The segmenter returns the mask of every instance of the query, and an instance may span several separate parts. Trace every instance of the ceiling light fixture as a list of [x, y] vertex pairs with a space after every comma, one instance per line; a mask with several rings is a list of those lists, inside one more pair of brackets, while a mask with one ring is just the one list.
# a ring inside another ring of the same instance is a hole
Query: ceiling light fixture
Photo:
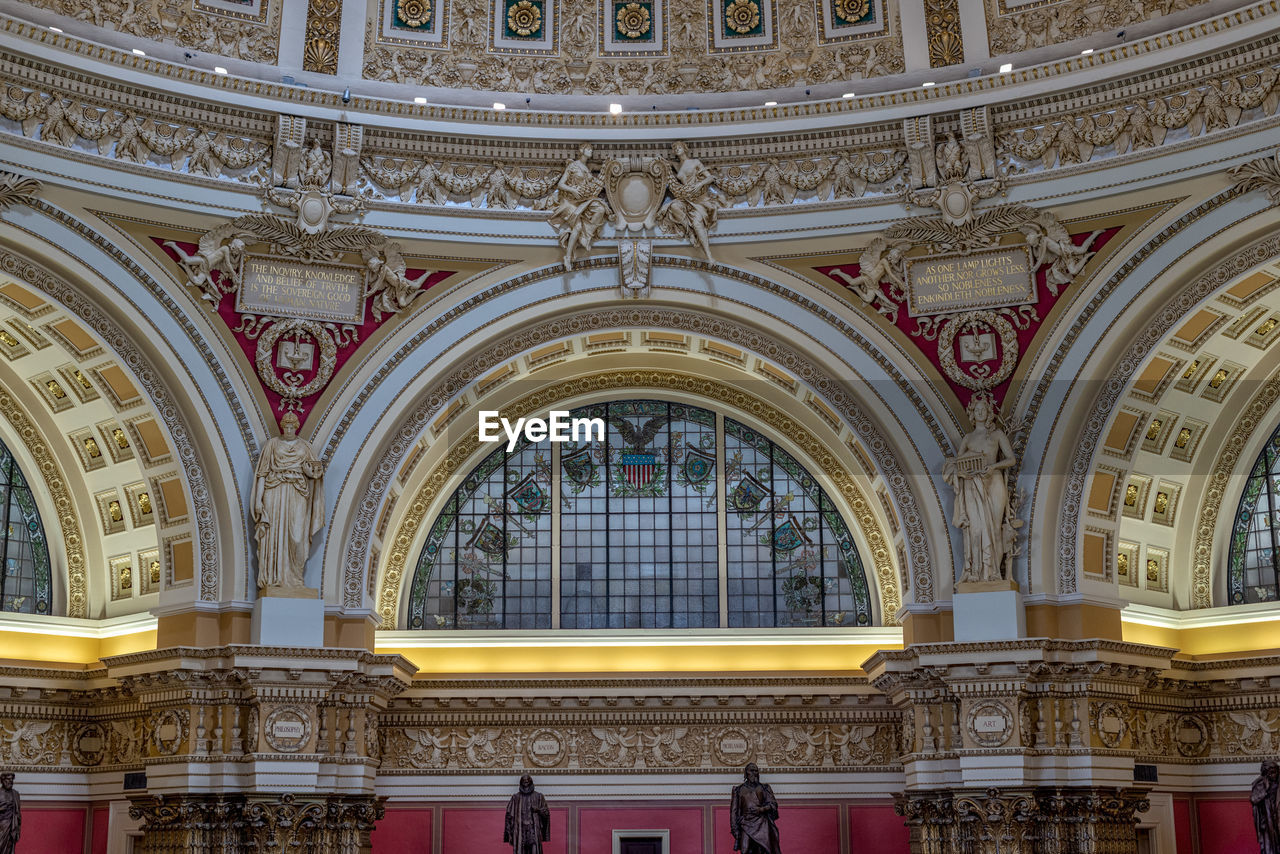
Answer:
[[228, 70], [224, 67], [219, 66], [215, 66], [214, 70], [215, 74], [224, 75], [228, 74]]
[[850, 99], [856, 96], [854, 92], [843, 93], [842, 98], [846, 99]]
[[423, 105], [427, 104], [427, 98], [420, 96], [414, 97], [414, 103], [417, 104]]
[[777, 106], [778, 102], [774, 101], [766, 101], [763, 106], [770, 107]]
[[49, 26], [48, 29], [49, 30], [56, 33], [62, 33], [63, 31], [61, 28], [53, 26]]
[[1087, 48], [1081, 51], [1081, 55], [1089, 55], [1093, 53], [1095, 49]]
[[499, 102], [494, 102], [493, 107], [494, 111], [502, 111], [506, 109], [506, 104]]
[[623, 110], [622, 105], [617, 103], [611, 103], [609, 106], [609, 110], [610, 114], [615, 115], [621, 114]]
[[922, 87], [928, 88], [929, 87], [933, 87], [937, 84], [933, 81], [930, 81], [922, 83]]
[[1010, 73], [1013, 69], [1013, 63], [1005, 63], [1000, 66], [999, 71], [1001, 73]]
[[131, 50], [133, 54], [139, 56], [146, 56], [145, 52], [140, 49], [135, 48]]

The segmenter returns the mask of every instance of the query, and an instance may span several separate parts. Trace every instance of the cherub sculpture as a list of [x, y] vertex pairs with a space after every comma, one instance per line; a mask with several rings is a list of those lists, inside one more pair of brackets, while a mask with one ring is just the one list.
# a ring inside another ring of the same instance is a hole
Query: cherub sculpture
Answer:
[[407, 307], [423, 292], [423, 286], [433, 271], [427, 271], [415, 279], [409, 279], [406, 275], [407, 266], [397, 246], [389, 241], [378, 247], [368, 247], [361, 252], [365, 265], [365, 297], [376, 297], [371, 306], [375, 321], [381, 321], [383, 313], [394, 314]]

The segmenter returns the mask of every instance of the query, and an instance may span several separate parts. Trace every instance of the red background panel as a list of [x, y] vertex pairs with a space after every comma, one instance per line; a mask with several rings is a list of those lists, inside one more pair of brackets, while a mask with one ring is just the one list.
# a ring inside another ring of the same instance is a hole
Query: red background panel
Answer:
[[[814, 854], [833, 854], [840, 851], [839, 834], [839, 805], [813, 805], [805, 806], [791, 805], [784, 802], [779, 805], [778, 828], [783, 851], [810, 852]], [[714, 835], [714, 854], [733, 854], [733, 839], [729, 827], [729, 807], [716, 806], [713, 811]]]
[[606, 853], [612, 851], [612, 830], [617, 829], [665, 829], [670, 831], [670, 854], [703, 854], [703, 833], [702, 812], [701, 808], [645, 808], [615, 809], [584, 807], [579, 810], [579, 852]]
[[432, 811], [428, 808], [388, 808], [383, 819], [377, 823], [371, 835], [371, 846], [374, 854], [432, 854]]
[[1191, 819], [1191, 798], [1174, 796], [1173, 803], [1175, 845], [1177, 854], [1193, 854], [1193, 835]]
[[41, 807], [28, 803], [22, 805], [22, 833], [16, 848], [17, 854], [67, 854], [71, 852], [80, 852], [84, 850], [87, 816], [87, 810], [84, 806], [66, 807]]
[[892, 804], [853, 805], [849, 806], [850, 822], [850, 854], [880, 854], [907, 854], [909, 847], [909, 833], [902, 818], [895, 814]]
[[1197, 800], [1196, 811], [1200, 830], [1201, 854], [1256, 854], [1258, 849], [1253, 823], [1251, 805], [1247, 799], [1234, 800]]
[[[489, 807], [447, 807], [441, 810], [442, 852], [468, 854], [511, 854], [511, 845], [503, 843], [505, 816], [505, 805]], [[551, 840], [543, 844], [543, 854], [564, 854], [567, 845], [568, 809], [551, 809]]]
[[91, 847], [91, 854], [106, 854], [108, 843], [108, 837], [110, 817], [110, 808], [106, 805], [93, 807], [92, 814]]

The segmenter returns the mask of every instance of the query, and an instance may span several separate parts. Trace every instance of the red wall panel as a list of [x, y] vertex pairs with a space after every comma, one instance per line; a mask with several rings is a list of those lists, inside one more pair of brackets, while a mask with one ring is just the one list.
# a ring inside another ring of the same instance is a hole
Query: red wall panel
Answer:
[[41, 807], [27, 802], [22, 805], [22, 834], [16, 848], [17, 854], [73, 854], [84, 850], [87, 818], [86, 807]]
[[1251, 805], [1247, 799], [1219, 800], [1196, 800], [1196, 811], [1199, 825], [1201, 854], [1256, 854], [1258, 848], [1254, 831]]
[[106, 854], [108, 843], [108, 835], [110, 819], [110, 809], [108, 805], [94, 806], [92, 811], [91, 854]]
[[892, 804], [867, 804], [849, 806], [850, 822], [850, 854], [906, 854], [909, 849], [909, 833], [902, 818], [895, 814]]
[[1193, 854], [1193, 836], [1191, 818], [1191, 801], [1189, 797], [1182, 797], [1174, 796], [1173, 805], [1175, 844], [1177, 854]]
[[606, 854], [612, 850], [612, 830], [617, 829], [665, 829], [670, 831], [670, 854], [703, 854], [703, 833], [702, 810], [698, 808], [638, 808], [622, 809], [582, 807], [578, 813], [579, 836], [578, 850], [584, 854]]
[[371, 835], [371, 846], [374, 854], [432, 854], [432, 811], [428, 808], [395, 808], [389, 807], [383, 819], [377, 823]]
[[[783, 850], [802, 852], [806, 854], [836, 854], [840, 852], [839, 819], [840, 805], [790, 805], [783, 801], [779, 805], [778, 829]], [[733, 854], [733, 839], [729, 827], [729, 808], [717, 806], [713, 812], [715, 854]]]
[[[461, 852], [465, 854], [511, 854], [511, 846], [503, 842], [505, 819], [505, 805], [489, 807], [445, 807], [441, 813], [442, 837], [442, 852]], [[551, 812], [551, 840], [543, 845], [543, 854], [564, 854], [567, 848], [568, 810], [552, 807]]]

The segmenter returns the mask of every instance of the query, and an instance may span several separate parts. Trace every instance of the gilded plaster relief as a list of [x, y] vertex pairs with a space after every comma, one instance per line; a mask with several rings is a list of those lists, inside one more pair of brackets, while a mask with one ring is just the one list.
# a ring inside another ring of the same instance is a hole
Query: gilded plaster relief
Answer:
[[282, 0], [147, 0], [143, 2], [121, 2], [117, 0], [21, 0], [30, 4], [94, 26], [163, 43], [168, 43], [219, 56], [275, 65], [278, 57]]
[[766, 89], [870, 78], [904, 71], [895, 0], [828, 0], [774, 4], [774, 0], [717, 0], [707, 3], [654, 0], [575, 0], [555, 4], [533, 0], [369, 0], [364, 75], [368, 79], [451, 88], [461, 87], [532, 95], [546, 93], [655, 95]]
[[1205, 0], [1105, 0], [1101, 3], [1084, 0], [1069, 0], [1047, 4], [1025, 0], [986, 0], [988, 36], [991, 56], [999, 56], [1074, 40], [1098, 33], [1115, 32], [1137, 23], [1158, 18], [1200, 5]]

